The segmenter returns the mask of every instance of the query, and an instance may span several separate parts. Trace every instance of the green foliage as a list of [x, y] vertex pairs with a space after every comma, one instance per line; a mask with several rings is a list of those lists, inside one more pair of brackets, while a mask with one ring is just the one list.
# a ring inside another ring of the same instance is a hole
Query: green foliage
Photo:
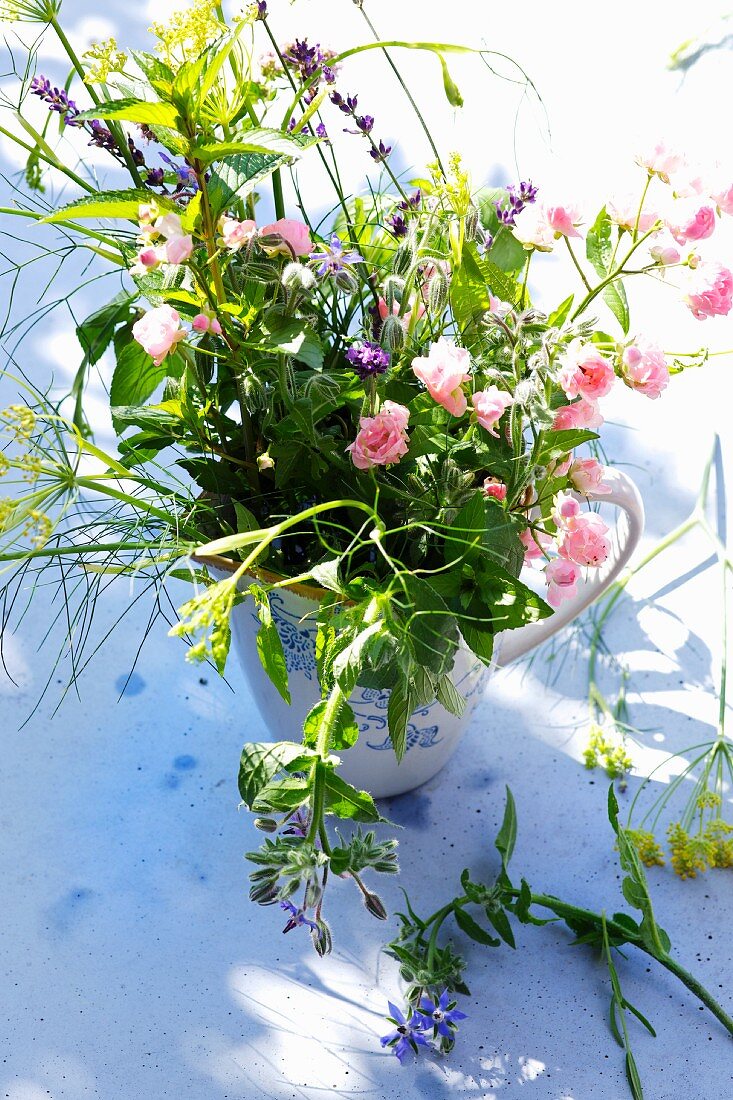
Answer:
[[[598, 275], [605, 279], [610, 273], [613, 252], [612, 233], [613, 225], [604, 206], [586, 237], [586, 254]], [[618, 321], [625, 335], [628, 334], [630, 323], [628, 304], [623, 284], [617, 280], [608, 284], [602, 292], [602, 296]]]

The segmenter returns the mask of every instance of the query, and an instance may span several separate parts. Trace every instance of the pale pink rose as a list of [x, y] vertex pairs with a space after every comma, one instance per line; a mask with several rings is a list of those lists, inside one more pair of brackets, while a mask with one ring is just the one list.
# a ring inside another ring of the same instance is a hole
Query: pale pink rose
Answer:
[[696, 198], [675, 200], [668, 208], [664, 219], [667, 227], [677, 243], [683, 245], [690, 241], [694, 241], [706, 239], [711, 236], [715, 229], [716, 219], [713, 207]]
[[506, 409], [513, 403], [513, 397], [505, 391], [500, 390], [496, 385], [491, 385], [482, 391], [474, 393], [471, 398], [478, 423], [492, 435], [498, 438], [498, 432], [494, 429]]
[[710, 197], [715, 203], [722, 213], [729, 215], [733, 215], [733, 184], [729, 179], [721, 178], [719, 173], [717, 179], [713, 181], [710, 191]]
[[733, 274], [726, 268], [716, 262], [700, 262], [696, 268], [689, 271], [684, 299], [694, 316], [700, 320], [717, 315], [728, 315], [733, 304]]
[[269, 255], [274, 255], [280, 253], [294, 257], [301, 257], [309, 255], [313, 249], [313, 244], [308, 227], [302, 222], [292, 219], [283, 218], [260, 229], [259, 234], [260, 247]]
[[592, 343], [583, 344], [574, 340], [568, 347], [565, 359], [558, 375], [559, 384], [568, 398], [581, 396], [594, 401], [608, 393], [612, 388], [615, 378], [613, 367], [600, 353]]
[[137, 255], [135, 264], [130, 269], [130, 274], [141, 276], [146, 274], [150, 271], [155, 270], [165, 259], [164, 251], [153, 246], [147, 246], [140, 250]]
[[622, 377], [626, 385], [652, 399], [658, 398], [669, 383], [669, 368], [662, 349], [657, 345], [643, 338], [638, 337], [624, 349], [622, 356]]
[[595, 429], [601, 426], [604, 420], [597, 403], [582, 397], [571, 405], [562, 406], [556, 410], [553, 425], [553, 430], [558, 431], [581, 429]]
[[362, 471], [378, 465], [384, 466], [396, 463], [408, 452], [407, 425], [410, 413], [408, 409], [391, 401], [385, 401], [380, 411], [373, 417], [361, 417], [359, 431], [354, 442], [345, 449], [350, 452], [354, 465]]
[[180, 326], [180, 317], [176, 310], [168, 305], [163, 305], [149, 311], [134, 324], [132, 331], [134, 339], [151, 355], [156, 366], [160, 365], [165, 358], [178, 342], [185, 339], [186, 333]]
[[165, 248], [166, 260], [169, 264], [178, 265], [189, 259], [193, 251], [193, 237], [187, 234], [186, 236], [174, 237], [167, 240]]
[[507, 303], [489, 292], [489, 310], [501, 318], [503, 318], [513, 311], [514, 307], [511, 303]]
[[553, 249], [556, 238], [554, 230], [548, 221], [543, 208], [537, 204], [531, 204], [524, 207], [515, 217], [515, 221], [512, 230], [514, 237], [522, 244], [525, 249], [535, 249], [548, 252]]
[[[384, 321], [390, 313], [385, 298], [378, 298], [377, 307], [380, 318]], [[409, 327], [413, 312], [412, 310], [408, 310], [402, 315], [401, 320], [405, 328]], [[423, 317], [426, 311], [425, 304], [421, 301], [417, 301], [416, 314], [418, 320]], [[398, 316], [400, 309], [400, 303], [394, 300], [392, 308], [392, 316]]]
[[200, 313], [192, 319], [192, 328], [196, 331], [202, 333], [212, 332], [216, 335], [222, 335], [222, 330], [221, 325], [217, 318], [205, 313]]
[[637, 223], [638, 215], [638, 232], [645, 235], [659, 219], [659, 214], [654, 210], [643, 209], [639, 216], [639, 199], [631, 196], [625, 196], [617, 200], [609, 200], [606, 204], [606, 209], [610, 220], [622, 228], [633, 231]]
[[159, 217], [160, 213], [159, 208], [155, 202], [146, 203], [140, 204], [138, 208], [138, 217], [139, 223], [142, 228], [152, 225], [155, 220]]
[[491, 476], [487, 476], [483, 483], [482, 490], [485, 496], [495, 499], [500, 502], [505, 500], [507, 495], [507, 487], [505, 483], [498, 478]]
[[592, 494], [606, 494], [612, 491], [604, 480], [606, 468], [593, 457], [574, 460], [568, 472], [570, 483], [575, 490], [585, 496]]
[[548, 206], [543, 209], [547, 223], [554, 232], [556, 236], [573, 237], [577, 238], [581, 236], [576, 227], [583, 221], [579, 209], [575, 206], [567, 205], [565, 206]]
[[685, 198], [702, 195], [707, 191], [706, 181], [700, 168], [691, 166], [686, 161], [680, 169], [671, 173], [669, 181], [675, 196]]
[[467, 399], [462, 387], [470, 378], [470, 356], [468, 351], [441, 337], [436, 343], [432, 344], [428, 356], [416, 357], [412, 362], [412, 369], [417, 378], [425, 384], [431, 397], [454, 416], [461, 416], [467, 409]]
[[243, 247], [247, 245], [257, 232], [256, 223], [252, 220], [241, 221], [223, 215], [218, 221], [218, 230], [221, 238], [220, 243], [223, 247], [233, 252], [239, 251]]
[[545, 576], [548, 587], [547, 596], [547, 602], [554, 608], [559, 607], [563, 601], [574, 598], [577, 594], [577, 584], [580, 577], [580, 569], [576, 564], [560, 557], [549, 562], [545, 568]]
[[681, 252], [679, 247], [669, 230], [665, 228], [653, 234], [650, 240], [650, 245], [649, 249], [651, 257], [658, 263], [664, 266], [680, 263], [681, 258]]
[[551, 512], [551, 516], [559, 531], [567, 529], [582, 515], [582, 511], [580, 503], [573, 494], [566, 492], [560, 492], [555, 495], [553, 502], [553, 507]]
[[154, 226], [155, 231], [168, 240], [179, 238], [184, 236], [184, 232], [182, 227], [180, 215], [174, 213], [169, 213], [156, 219]]
[[566, 476], [573, 462], [573, 455], [571, 452], [562, 462], [558, 461], [548, 467], [548, 476], [555, 478], [560, 478]]
[[553, 545], [553, 538], [546, 533], [538, 531], [534, 531], [530, 528], [527, 528], [520, 533], [519, 537], [525, 549], [524, 558], [524, 564], [530, 564], [539, 558], [544, 558], [546, 550]]
[[608, 539], [608, 526], [596, 512], [587, 512], [570, 520], [558, 533], [558, 551], [561, 557], [580, 565], [597, 567], [605, 562], [610, 552], [610, 543]]
[[668, 147], [664, 141], [658, 141], [652, 148], [636, 156], [636, 163], [647, 170], [651, 174], [656, 175], [665, 182], [669, 182], [670, 176], [682, 170], [685, 166], [685, 159], [682, 154]]

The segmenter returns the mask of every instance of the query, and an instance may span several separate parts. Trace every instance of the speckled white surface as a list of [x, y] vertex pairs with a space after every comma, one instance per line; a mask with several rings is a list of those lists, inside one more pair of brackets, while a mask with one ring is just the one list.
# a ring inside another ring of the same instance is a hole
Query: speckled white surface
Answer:
[[[236, 771], [242, 741], [265, 736], [234, 665], [231, 686], [183, 663], [183, 650], [158, 622], [122, 699], [118, 699], [149, 612], [141, 599], [83, 678], [81, 699], [68, 698], [56, 713], [54, 691], [20, 730], [50, 669], [51, 649], [35, 650], [56, 608], [41, 590], [19, 632], [3, 641], [16, 686], [0, 678], [0, 882], [0, 1098], [7, 1100], [264, 1100], [317, 1099], [326, 1093], [375, 1100], [463, 1096], [483, 1100], [619, 1100], [626, 1095], [622, 1055], [607, 1029], [608, 984], [604, 967], [560, 928], [519, 928], [517, 953], [468, 945], [471, 996], [459, 1043], [449, 1061], [425, 1059], [404, 1069], [378, 1048], [386, 999], [399, 992], [394, 964], [379, 953], [385, 926], [369, 917], [342, 882], [329, 895], [329, 916], [337, 938], [333, 957], [319, 961], [299, 932], [282, 937], [280, 914], [248, 904], [244, 852], [259, 840], [247, 816], [237, 813]], [[493, 840], [508, 782], [517, 799], [520, 827], [514, 865], [535, 887], [611, 911], [623, 905], [605, 812], [605, 779], [578, 764], [585, 739], [583, 650], [565, 649], [563, 670], [548, 687], [544, 663], [499, 674], [473, 722], [462, 753], [426, 788], [384, 804], [400, 832], [403, 879], [419, 909], [432, 909], [451, 891], [463, 866], [496, 871]], [[645, 732], [637, 759], [651, 768], [663, 753], [706, 739], [715, 720], [719, 593], [713, 570], [696, 570], [708, 550], [690, 538], [633, 588], [612, 626], [611, 641], [635, 665], [631, 717]], [[650, 540], [666, 532], [689, 510], [714, 427], [724, 432], [724, 457], [730, 467], [730, 361], [679, 379], [666, 400], [651, 403], [622, 394], [612, 411], [636, 430], [612, 433], [609, 452], [637, 477], [647, 502]], [[722, 1029], [676, 981], [632, 952], [621, 970], [625, 994], [653, 1020], [659, 1038], [633, 1028], [634, 1049], [649, 1100], [724, 1100], [733, 1095], [733, 1045]], [[636, 73], [644, 104], [681, 103], [690, 126], [707, 90], [730, 88], [730, 54], [704, 60], [675, 100], [669, 78], [654, 75], [666, 52], [722, 8], [708, 2], [686, 16], [657, 2], [643, 8], [622, 0], [606, 30], [609, 49], [626, 50], [626, 71]], [[682, 885], [667, 869], [650, 872], [659, 920], [671, 933], [676, 954], [730, 1007], [733, 990], [730, 930], [733, 883], [724, 871]], [[535, 39], [503, 19], [500, 45], [524, 57], [549, 100], [562, 156], [571, 148], [567, 118], [579, 95], [536, 42], [549, 32], [547, 8], [531, 1], [525, 17], [541, 20]], [[573, 1], [555, 34], [559, 47], [565, 32], [582, 59], [584, 111], [609, 115], [606, 90], [589, 81], [591, 51], [597, 49], [597, 16]], [[134, 9], [112, 0], [101, 13], [87, 0], [67, 0], [66, 11], [84, 32], [103, 35], [112, 23], [140, 42], [148, 16], [164, 12], [162, 3]], [[77, 365], [64, 327], [36, 334], [34, 346], [63, 376]], [[136, 596], [123, 581], [113, 586], [100, 609], [99, 635]], [[732, 346], [733, 326], [728, 321], [689, 328], [681, 338]], [[292, 18], [311, 19], [324, 40], [324, 3], [296, 4]], [[428, 4], [420, 34], [439, 37], [444, 5]], [[460, 0], [453, 35], [465, 39], [473, 8]], [[592, 168], [577, 152], [564, 171], [586, 183]], [[649, 318], [675, 325], [672, 307], [650, 304]], [[393, 6], [376, 0], [371, 8], [383, 28]], [[382, 891], [391, 910], [402, 901], [395, 882]], [[390, 32], [407, 34], [409, 20], [401, 12]], [[635, 92], [624, 85], [618, 103], [631, 105]], [[171, 586], [174, 604], [185, 589]]]

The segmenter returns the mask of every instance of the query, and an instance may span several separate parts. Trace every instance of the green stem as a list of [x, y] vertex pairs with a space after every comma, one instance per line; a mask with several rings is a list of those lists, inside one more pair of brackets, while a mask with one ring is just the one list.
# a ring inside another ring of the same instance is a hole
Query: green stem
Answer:
[[34, 147], [28, 144], [19, 137], [0, 125], [0, 133], [11, 140], [30, 154], [36, 155], [46, 163], [60, 171], [88, 193], [93, 194], [97, 193], [95, 188], [89, 184], [81, 177], [71, 169], [65, 166], [60, 160], [51, 158], [46, 155], [40, 147]]
[[338, 683], [334, 683], [326, 702], [318, 733], [316, 744], [317, 757], [312, 768], [313, 789], [311, 803], [311, 818], [308, 835], [308, 840], [312, 843], [321, 833], [325, 833], [325, 826], [323, 821], [325, 800], [326, 761], [329, 754], [330, 740], [346, 698]]
[[146, 513], [173, 527], [177, 527], [180, 522], [179, 517], [172, 515], [141, 499], [116, 489], [111, 486], [103, 484], [92, 477], [78, 477], [74, 479], [75, 487], [88, 489], [124, 502], [130, 505], [135, 509]]
[[578, 273], [588, 292], [592, 291], [591, 286], [579, 262], [571, 245], [568, 237], [564, 237], [565, 243], [573, 263]]

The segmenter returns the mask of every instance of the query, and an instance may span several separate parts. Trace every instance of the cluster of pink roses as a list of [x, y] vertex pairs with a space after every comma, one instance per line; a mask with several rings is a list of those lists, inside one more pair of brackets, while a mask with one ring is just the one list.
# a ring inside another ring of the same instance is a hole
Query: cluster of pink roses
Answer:
[[294, 259], [309, 255], [314, 248], [308, 227], [302, 222], [294, 219], [282, 218], [258, 229], [254, 220], [241, 221], [223, 214], [218, 223], [219, 237], [218, 241], [219, 247], [235, 253], [255, 239], [260, 248], [271, 256], [281, 254]]
[[193, 251], [193, 239], [191, 235], [184, 232], [179, 214], [173, 213], [162, 215], [156, 203], [152, 202], [139, 205], [138, 215], [140, 232], [137, 241], [140, 246], [135, 262], [130, 272], [135, 275], [143, 275], [157, 268], [162, 264], [180, 265], [189, 259]]
[[[544, 572], [548, 588], [547, 599], [550, 606], [557, 607], [565, 600], [575, 598], [582, 567], [598, 567], [605, 562], [610, 552], [607, 525], [597, 513], [590, 511], [582, 512], [580, 503], [572, 493], [560, 493], [555, 497], [552, 516], [556, 529], [555, 541], [558, 556], [547, 562]], [[573, 461], [570, 470], [570, 480], [576, 490], [584, 494], [609, 492], [608, 488], [603, 482], [604, 468], [593, 458]], [[520, 537], [525, 548], [525, 562], [529, 563], [538, 558], [546, 556], [554, 540], [544, 532], [535, 532], [528, 528]]]
[[[188, 332], [182, 327], [180, 314], [168, 304], [148, 310], [133, 326], [132, 332], [135, 339], [153, 359], [154, 365], [159, 366], [170, 352], [174, 350], [177, 344], [186, 338]], [[192, 321], [192, 329], [199, 333], [211, 333], [218, 336], [222, 335], [221, 324], [215, 316], [208, 311], [197, 314]]]

